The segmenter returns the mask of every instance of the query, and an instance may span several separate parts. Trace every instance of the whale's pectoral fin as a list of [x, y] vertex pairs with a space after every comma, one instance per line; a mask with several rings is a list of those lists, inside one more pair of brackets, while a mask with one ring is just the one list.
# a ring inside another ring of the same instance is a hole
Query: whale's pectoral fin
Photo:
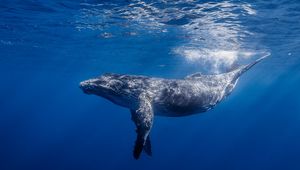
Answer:
[[144, 150], [146, 153], [147, 154], [150, 156], [152, 156], [152, 152], [151, 145], [150, 137], [149, 134], [146, 140], [145, 147], [144, 145]]
[[147, 154], [151, 155], [151, 147], [149, 135], [153, 122], [153, 112], [151, 104], [149, 100], [147, 100], [145, 96], [140, 96], [140, 102], [137, 110], [131, 110], [132, 118], [136, 126], [136, 130], [137, 136], [133, 153], [134, 159], [138, 159], [143, 149], [144, 149]]

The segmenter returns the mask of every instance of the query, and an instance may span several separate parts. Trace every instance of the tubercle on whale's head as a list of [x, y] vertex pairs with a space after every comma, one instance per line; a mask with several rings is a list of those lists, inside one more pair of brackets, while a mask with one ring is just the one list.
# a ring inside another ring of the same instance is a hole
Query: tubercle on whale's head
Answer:
[[82, 90], [84, 93], [89, 94], [93, 94], [93, 93], [96, 89], [98, 85], [96, 84], [98, 84], [97, 81], [99, 81], [95, 78], [96, 79], [90, 79], [80, 82], [79, 86]]
[[80, 88], [82, 89], [84, 93], [89, 94], [93, 94], [107, 99], [116, 104], [126, 107], [131, 107], [132, 103], [127, 101], [132, 101], [132, 96], [127, 93], [128, 87], [126, 80], [123, 80], [122, 75], [114, 74], [105, 74], [97, 78], [87, 80], [80, 83]]
[[90, 79], [80, 82], [79, 88], [80, 87], [83, 91], [84, 93], [89, 94], [93, 94], [104, 97], [109, 97], [114, 96], [118, 94], [118, 90], [122, 87], [123, 83], [123, 82], [118, 79], [117, 75], [113, 74], [105, 74], [101, 76], [96, 78]]

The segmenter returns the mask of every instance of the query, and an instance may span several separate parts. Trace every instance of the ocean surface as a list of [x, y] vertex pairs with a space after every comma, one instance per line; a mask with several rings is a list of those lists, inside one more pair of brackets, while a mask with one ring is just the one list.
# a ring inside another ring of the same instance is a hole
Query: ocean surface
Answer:
[[[107, 170], [118, 169], [139, 170], [182, 169], [204, 170], [300, 170], [300, 0], [244, 0], [209, 1], [199, 0], [71, 0], [0, 0], [0, 170]], [[262, 56], [269, 55], [266, 59], [254, 67], [242, 76], [232, 94], [212, 110], [205, 113], [179, 118], [155, 117], [151, 134], [153, 157], [142, 154], [140, 160], [135, 160], [132, 155], [135, 138], [135, 128], [128, 109], [120, 107], [100, 97], [84, 94], [79, 88], [79, 82], [108, 72], [143, 75], [167, 78], [181, 78], [193, 73], [214, 74], [223, 73], [240, 65], [249, 63]]]

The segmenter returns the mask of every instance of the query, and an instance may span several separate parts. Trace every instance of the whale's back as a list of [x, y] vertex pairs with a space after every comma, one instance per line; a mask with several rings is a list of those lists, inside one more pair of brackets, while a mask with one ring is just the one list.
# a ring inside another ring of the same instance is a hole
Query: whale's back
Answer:
[[213, 91], [217, 91], [219, 92], [217, 101], [215, 102], [217, 103], [230, 94], [234, 88], [240, 76], [251, 68], [256, 64], [263, 60], [267, 56], [264, 56], [251, 63], [250, 64], [241, 66], [238, 68], [229, 72], [220, 74], [212, 75], [204, 75], [200, 73], [196, 73], [188, 76], [184, 80], [195, 82], [196, 85], [198, 81], [199, 82], [208, 88], [213, 89]]

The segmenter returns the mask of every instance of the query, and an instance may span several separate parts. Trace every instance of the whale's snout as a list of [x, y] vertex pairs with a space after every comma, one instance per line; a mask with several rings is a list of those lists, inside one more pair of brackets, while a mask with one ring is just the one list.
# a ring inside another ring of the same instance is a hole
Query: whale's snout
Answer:
[[80, 81], [79, 87], [83, 92], [87, 94], [91, 94], [94, 88], [94, 81], [92, 80], [86, 80], [81, 82]]
[[87, 88], [87, 84], [86, 81], [82, 81], [81, 83], [80, 81], [79, 87], [84, 93], [89, 94], [86, 92], [88, 92]]
[[80, 82], [79, 87], [84, 93], [89, 94], [99, 94], [104, 92], [109, 89], [109, 88], [107, 81], [104, 81], [103, 78], [99, 77], [101, 78], [98, 78], [90, 79]]
[[84, 89], [87, 84], [87, 82], [86, 81], [82, 81], [81, 83], [80, 81], [79, 88], [81, 88], [83, 91]]
[[117, 79], [111, 74], [106, 74], [99, 77], [91, 79], [86, 80], [79, 83], [79, 86], [82, 91], [87, 94], [94, 94], [100, 96], [105, 96], [114, 94], [114, 92], [118, 91], [122, 85], [122, 82]]

